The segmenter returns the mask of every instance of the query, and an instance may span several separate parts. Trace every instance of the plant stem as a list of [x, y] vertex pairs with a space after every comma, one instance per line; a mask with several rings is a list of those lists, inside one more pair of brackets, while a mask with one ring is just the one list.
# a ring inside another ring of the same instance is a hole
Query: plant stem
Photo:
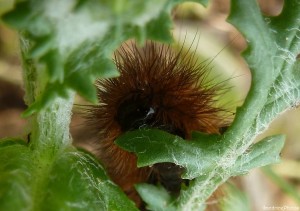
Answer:
[[[71, 118], [71, 112], [74, 96], [74, 92], [69, 91], [68, 97], [64, 99], [57, 97], [51, 105], [32, 115], [29, 120], [30, 128], [30, 142], [29, 146], [32, 152], [33, 166], [34, 166], [31, 173], [31, 177], [35, 179], [31, 182], [31, 193], [33, 202], [31, 210], [40, 210], [40, 208], [46, 195], [46, 191], [44, 191], [47, 187], [49, 179], [49, 175], [57, 158], [67, 147], [71, 147], [71, 139], [69, 131], [69, 126]], [[25, 90], [26, 93], [25, 98], [27, 105], [31, 105], [39, 95], [45, 86], [45, 74], [43, 74], [44, 69], [42, 69], [42, 65], [37, 65], [34, 60], [30, 57], [29, 50], [31, 46], [30, 39], [26, 39], [26, 35], [20, 35], [21, 44], [21, 51], [23, 63], [23, 74]]]
[[[71, 143], [69, 132], [69, 126], [71, 118], [71, 111], [73, 103], [74, 97], [74, 93], [70, 91], [68, 96], [66, 99], [58, 98], [49, 106], [44, 109], [38, 113], [32, 115], [30, 120], [31, 128], [31, 134], [30, 147], [35, 150], [40, 151], [48, 150], [50, 146], [52, 152], [64, 148], [64, 146], [69, 146]], [[39, 95], [40, 91], [44, 89], [45, 85], [43, 82], [45, 81], [45, 70], [41, 68], [43, 65], [37, 65], [34, 60], [30, 57], [29, 52], [31, 45], [30, 40], [26, 38], [26, 34], [21, 34], [20, 41], [23, 64], [23, 74], [25, 90], [26, 94], [25, 99], [27, 105], [31, 105]], [[39, 69], [36, 67], [40, 67]]]

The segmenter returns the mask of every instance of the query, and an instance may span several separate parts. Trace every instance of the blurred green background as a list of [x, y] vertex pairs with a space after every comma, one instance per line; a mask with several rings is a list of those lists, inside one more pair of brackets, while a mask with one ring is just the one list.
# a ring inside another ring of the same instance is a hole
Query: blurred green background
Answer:
[[[231, 100], [225, 99], [223, 100], [231, 103], [227, 106], [234, 110], [236, 106], [241, 105], [246, 95], [250, 85], [251, 75], [247, 66], [240, 54], [246, 47], [246, 42], [236, 29], [225, 21], [228, 15], [230, 6], [229, 0], [212, 0], [207, 9], [195, 3], [186, 3], [174, 8], [172, 15], [175, 23], [173, 34], [177, 41], [178, 45], [192, 46], [198, 56], [203, 60], [213, 61], [210, 66], [213, 72], [222, 80], [230, 78], [228, 82], [232, 89], [228, 96]], [[264, 210], [264, 206], [295, 206], [300, 210], [300, 116], [300, 108], [294, 108], [280, 115], [272, 124], [269, 129], [259, 136], [257, 140], [273, 134], [286, 134], [286, 142], [282, 154], [282, 162], [269, 168], [252, 170], [250, 173], [237, 179], [236, 184], [243, 190], [250, 201], [252, 210]], [[9, 28], [0, 21], [0, 138], [9, 137], [21, 137], [26, 138], [28, 131], [26, 127], [26, 120], [19, 116], [26, 107], [23, 101], [22, 77], [21, 64], [18, 43], [18, 37], [15, 31]], [[71, 130], [75, 145], [84, 147], [93, 152], [94, 143], [94, 138], [86, 135], [82, 117], [75, 110], [71, 126]], [[274, 16], [280, 13], [283, 4], [283, 0], [260, 0], [259, 2], [262, 12], [268, 16]], [[12, 7], [13, 0], [0, 0], [0, 15]], [[76, 103], [81, 104], [87, 103], [77, 96]]]

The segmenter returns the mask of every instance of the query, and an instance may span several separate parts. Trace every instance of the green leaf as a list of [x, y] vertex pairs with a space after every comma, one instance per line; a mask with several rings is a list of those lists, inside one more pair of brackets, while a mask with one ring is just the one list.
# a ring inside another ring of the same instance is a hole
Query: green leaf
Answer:
[[149, 22], [146, 27], [147, 28], [147, 32], [149, 35], [148, 39], [156, 40], [159, 41], [172, 43], [173, 39], [170, 34], [169, 31], [172, 26], [172, 23], [169, 17], [169, 15], [168, 13], [164, 13], [157, 18]]
[[216, 163], [219, 157], [218, 152], [218, 146], [212, 139], [216, 137], [211, 135], [212, 140], [207, 140], [207, 136], [205, 141], [202, 135], [198, 135], [198, 140], [193, 140], [187, 141], [179, 137], [157, 129], [139, 129], [139, 130], [128, 132], [118, 138], [115, 143], [122, 148], [128, 151], [136, 153], [138, 157], [137, 163], [138, 167], [146, 166], [150, 166], [156, 163], [167, 162], [172, 162], [185, 168], [186, 172], [181, 176], [186, 179], [192, 179], [198, 176], [206, 174], [212, 170], [217, 165]]
[[176, 208], [169, 204], [173, 201], [170, 195], [163, 187], [159, 186], [158, 187], [153, 185], [147, 184], [139, 184], [135, 186], [138, 192], [142, 198], [147, 204], [147, 209], [149, 210], [162, 211], [169, 211], [176, 210]]
[[[249, 150], [237, 157], [221, 157], [220, 152], [222, 152], [224, 145], [216, 140], [220, 137], [216, 135], [207, 135], [199, 133], [193, 133], [193, 140], [185, 140], [177, 136], [155, 129], [141, 129], [126, 133], [117, 139], [115, 143], [122, 148], [128, 151], [133, 152], [138, 155], [137, 167], [150, 166], [156, 163], [171, 162], [183, 167], [187, 170], [181, 177], [185, 179], [193, 179], [200, 176], [207, 175], [217, 167], [220, 167], [226, 170], [231, 176], [235, 176], [246, 173], [253, 168], [264, 166], [279, 161], [279, 155], [284, 143], [284, 136], [280, 135], [276, 136], [268, 137], [261, 141], [251, 146]], [[229, 146], [225, 147], [230, 149]]]
[[92, 156], [82, 151], [78, 151], [72, 148], [67, 148], [62, 152], [55, 156], [51, 155], [51, 147], [41, 155], [33, 151], [24, 143], [17, 142], [13, 140], [1, 140], [0, 145], [0, 210], [87, 210], [137, 210], [133, 202], [128, 199], [118, 186], [111, 182], [105, 173], [104, 170]]
[[[29, 45], [23, 48], [27, 51], [28, 59], [35, 61], [34, 66], [40, 66], [41, 63], [45, 64], [46, 70], [48, 74], [48, 78], [41, 87], [35, 87], [43, 92], [38, 94], [44, 96], [49, 94], [48, 90], [43, 90], [44, 87], [52, 87], [51, 92], [52, 96], [62, 96], [58, 92], [65, 93], [64, 89], [71, 89], [76, 91], [83, 97], [92, 102], [96, 102], [96, 90], [93, 84], [98, 77], [112, 77], [118, 75], [116, 69], [111, 60], [111, 56], [114, 50], [123, 42], [131, 38], [135, 38], [143, 42], [147, 39], [154, 39], [170, 42], [171, 38], [170, 33], [171, 22], [168, 14], [175, 2], [168, 0], [142, 1], [84, 1], [74, 0], [61, 2], [57, 0], [51, 1], [28, 0], [26, 1], [17, 2], [13, 10], [2, 17], [4, 21], [19, 30], [24, 32], [23, 35]], [[46, 99], [45, 97], [35, 96], [36, 101], [26, 114], [31, 114], [50, 104], [54, 98]], [[62, 84], [59, 86], [54, 85], [58, 82]], [[37, 82], [35, 86], [41, 86]]]
[[60, 53], [56, 50], [49, 50], [41, 59], [41, 61], [45, 61], [47, 64], [48, 68], [49, 82], [52, 83], [56, 82], [57, 81], [61, 83], [63, 82], [64, 74], [63, 68], [62, 64], [63, 65]]
[[[243, 54], [251, 70], [252, 76], [252, 82], [250, 90], [243, 107], [237, 110], [237, 114], [234, 122], [232, 126], [233, 135], [237, 135], [241, 136], [254, 121], [257, 122], [252, 126], [256, 134], [249, 133], [249, 139], [264, 130], [272, 119], [281, 112], [295, 105], [300, 99], [300, 93], [295, 91], [299, 88], [300, 84], [299, 73], [300, 66], [296, 63], [296, 58], [299, 53], [300, 44], [299, 37], [299, 30], [300, 6], [297, 1], [293, 0], [286, 2], [282, 12], [278, 17], [273, 18], [265, 17], [261, 14], [256, 1], [241, 1], [233, 0], [231, 6], [231, 13], [228, 20], [236, 26], [244, 35], [248, 43], [248, 48]], [[287, 18], [287, 14], [291, 14], [291, 18]], [[274, 105], [267, 105], [272, 102]], [[228, 139], [234, 140], [230, 136]]]
[[46, 187], [47, 191], [41, 204], [41, 210], [121, 210], [137, 210], [133, 202], [129, 201], [124, 193], [120, 191], [119, 187], [111, 182], [106, 175], [103, 168], [89, 155], [83, 152], [72, 151], [62, 154], [53, 164], [53, 170], [50, 174], [51, 176]]
[[16, 3], [14, 10], [13, 10], [10, 12], [5, 14], [2, 18], [4, 21], [13, 26], [17, 28], [24, 28], [29, 25], [32, 20], [34, 17], [34, 13], [32, 13], [30, 6], [28, 3], [29, 2], [21, 2], [17, 4]]
[[32, 47], [31, 53], [30, 57], [35, 58], [39, 58], [46, 54], [49, 50], [50, 52], [52, 48], [55, 41], [52, 36], [47, 36], [43, 37], [35, 38], [37, 39], [39, 44], [36, 45]]
[[82, 72], [74, 72], [71, 77], [68, 78], [67, 85], [75, 90], [84, 97], [90, 101], [94, 103], [98, 102], [97, 101], [96, 94], [96, 90], [94, 86], [93, 87], [92, 77], [91, 79], [87, 73], [86, 75]]
[[247, 152], [239, 157], [235, 163], [232, 175], [234, 176], [244, 174], [250, 171], [251, 169], [268, 165], [274, 163], [276, 163], [280, 161], [280, 159], [279, 155], [284, 145], [284, 141], [285, 137], [282, 135], [276, 135], [278, 136], [274, 136], [268, 137], [252, 145]]
[[30, 195], [31, 187], [28, 185], [34, 178], [31, 177], [32, 165], [32, 159], [29, 148], [23, 143], [19, 141], [9, 140], [1, 140], [0, 143], [0, 206], [0, 210], [16, 210], [29, 209], [32, 205], [32, 199]]

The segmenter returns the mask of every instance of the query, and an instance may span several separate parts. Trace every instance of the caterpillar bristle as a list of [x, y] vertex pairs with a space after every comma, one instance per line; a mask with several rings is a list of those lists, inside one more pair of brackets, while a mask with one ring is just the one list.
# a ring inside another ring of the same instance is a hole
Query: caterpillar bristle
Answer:
[[[97, 155], [105, 167], [112, 180], [121, 187], [128, 196], [136, 202], [137, 206], [142, 206], [142, 202], [134, 188], [134, 184], [144, 182], [152, 183], [164, 177], [170, 179], [170, 172], [166, 173], [166, 169], [170, 169], [174, 175], [173, 181], [163, 186], [171, 192], [178, 189], [183, 181], [180, 177], [183, 169], [173, 164], [158, 164], [151, 167], [137, 168], [135, 155], [121, 149], [114, 144], [116, 138], [127, 131], [138, 129], [145, 126], [157, 128], [182, 137], [188, 140], [191, 136], [191, 131], [199, 131], [207, 133], [219, 133], [220, 128], [227, 126], [226, 109], [218, 106], [216, 101], [223, 92], [227, 90], [223, 83], [216, 83], [212, 80], [208, 80], [210, 69], [207, 65], [197, 62], [194, 58], [194, 53], [184, 52], [183, 47], [177, 52], [169, 45], [160, 44], [152, 41], [147, 41], [143, 47], [139, 47], [135, 42], [131, 41], [124, 44], [115, 52], [114, 57], [115, 64], [120, 73], [120, 77], [107, 79], [100, 79], [95, 83], [98, 90], [99, 105], [90, 106], [88, 110], [87, 121], [99, 142], [99, 149]], [[167, 181], [159, 182], [163, 184]]]

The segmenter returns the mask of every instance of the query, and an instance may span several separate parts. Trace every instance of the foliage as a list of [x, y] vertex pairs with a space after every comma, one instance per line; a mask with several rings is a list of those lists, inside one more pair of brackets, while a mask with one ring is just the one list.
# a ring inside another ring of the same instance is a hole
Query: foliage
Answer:
[[[5, 22], [20, 31], [21, 49], [23, 59], [26, 100], [29, 107], [23, 116], [30, 116], [31, 131], [30, 142], [9, 139], [0, 141], [0, 210], [84, 210], [136, 210], [135, 206], [108, 178], [102, 168], [92, 156], [71, 146], [69, 127], [74, 91], [92, 102], [96, 102], [96, 92], [92, 82], [99, 77], [110, 77], [118, 75], [110, 58], [113, 51], [124, 41], [131, 38], [137, 39], [141, 44], [148, 38], [170, 43], [171, 39], [169, 31], [171, 23], [169, 16], [171, 8], [181, 1], [177, 0], [136, 1], [118, 0], [87, 1], [83, 0], [50, 1], [27, 0], [17, 2], [14, 9], [2, 17]], [[158, 162], [173, 162], [185, 167], [186, 171], [183, 177], [193, 180], [188, 188], [181, 191], [180, 196], [174, 200], [163, 188], [145, 184], [137, 184], [137, 190], [152, 210], [197, 210], [204, 209], [205, 201], [216, 188], [230, 177], [247, 173], [250, 169], [279, 161], [279, 153], [283, 145], [284, 137], [280, 135], [267, 138], [253, 145], [254, 138], [263, 131], [276, 116], [285, 110], [298, 104], [300, 97], [300, 69], [298, 56], [300, 47], [300, 5], [298, 0], [285, 1], [284, 9], [280, 15], [272, 18], [263, 16], [254, 0], [244, 1], [232, 0], [229, 21], [243, 33], [249, 44], [244, 56], [252, 72], [252, 84], [244, 105], [238, 109], [233, 123], [224, 135], [208, 135], [195, 132], [191, 141], [184, 141], [180, 138], [154, 129], [134, 131], [126, 134], [116, 141], [119, 146], [137, 154], [139, 166], [151, 165]], [[199, 3], [207, 4], [205, 0], [198, 0]]]

